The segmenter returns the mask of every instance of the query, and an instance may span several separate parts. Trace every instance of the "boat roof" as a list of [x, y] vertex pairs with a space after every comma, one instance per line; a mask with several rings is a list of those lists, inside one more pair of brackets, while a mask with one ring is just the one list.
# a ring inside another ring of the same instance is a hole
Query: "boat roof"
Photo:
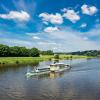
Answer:
[[52, 64], [49, 66], [60, 65], [66, 65], [63, 63], [54, 63], [56, 64]]

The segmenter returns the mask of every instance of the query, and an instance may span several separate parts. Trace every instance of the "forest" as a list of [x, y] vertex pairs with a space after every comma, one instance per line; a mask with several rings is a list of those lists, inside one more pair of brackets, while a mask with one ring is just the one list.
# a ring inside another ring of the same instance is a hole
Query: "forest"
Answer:
[[11, 47], [6, 45], [0, 44], [0, 57], [38, 57], [42, 54], [43, 55], [53, 55], [54, 54], [52, 50], [42, 51], [34, 47], [29, 49], [29, 48], [24, 47], [14, 46]]

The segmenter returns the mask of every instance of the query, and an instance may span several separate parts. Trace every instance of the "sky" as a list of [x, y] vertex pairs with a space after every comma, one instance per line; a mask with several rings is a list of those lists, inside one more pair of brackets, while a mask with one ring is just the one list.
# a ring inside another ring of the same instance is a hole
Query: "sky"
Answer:
[[41, 50], [52, 50], [56, 52], [70, 52], [74, 51], [95, 50], [100, 50], [100, 0], [0, 0], [0, 44], [5, 44], [11, 46], [24, 46], [28, 48], [30, 48], [35, 47]]

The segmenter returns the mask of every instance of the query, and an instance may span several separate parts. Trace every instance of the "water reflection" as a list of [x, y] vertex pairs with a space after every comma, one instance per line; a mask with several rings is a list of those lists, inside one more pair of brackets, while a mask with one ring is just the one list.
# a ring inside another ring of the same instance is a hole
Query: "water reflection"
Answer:
[[54, 63], [59, 63], [59, 60], [58, 59], [54, 59]]
[[54, 79], [58, 77], [60, 77], [64, 75], [64, 72], [60, 73], [58, 73], [50, 72], [49, 77], [50, 79]]
[[3, 64], [5, 65], [0, 65], [0, 73], [7, 72], [5, 71], [14, 70], [12, 71], [17, 70], [23, 67], [27, 67], [28, 69], [28, 67], [32, 69], [35, 67], [38, 67], [39, 66], [39, 62], [35, 62], [31, 64], [15, 64], [11, 65]]
[[33, 78], [42, 79], [54, 79], [58, 78], [63, 77], [64, 73], [68, 72], [67, 73], [69, 72], [71, 68], [68, 69], [62, 72], [51, 72], [44, 74], [35, 76], [27, 77], [27, 79]]

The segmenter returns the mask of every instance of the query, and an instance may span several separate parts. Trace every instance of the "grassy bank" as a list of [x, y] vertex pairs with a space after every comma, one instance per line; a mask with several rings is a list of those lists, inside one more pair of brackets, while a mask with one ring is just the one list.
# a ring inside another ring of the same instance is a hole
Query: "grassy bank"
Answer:
[[0, 64], [21, 64], [32, 63], [40, 61], [48, 60], [52, 58], [54, 56], [43, 56], [41, 57], [0, 57]]
[[72, 59], [82, 59], [93, 58], [93, 56], [86, 56], [74, 55], [60, 55], [60, 59], [70, 59], [72, 56]]
[[[28, 64], [40, 61], [44, 61], [48, 60], [53, 59], [53, 56], [46, 55], [48, 56], [34, 57], [0, 57], [0, 65], [9, 64], [9, 65], [12, 64], [27, 64], [30, 63]], [[70, 59], [71, 56], [72, 56], [72, 59], [77, 59], [86, 58], [90, 58], [92, 57], [82, 56], [74, 55], [74, 56], [70, 55], [60, 55], [60, 59]]]

